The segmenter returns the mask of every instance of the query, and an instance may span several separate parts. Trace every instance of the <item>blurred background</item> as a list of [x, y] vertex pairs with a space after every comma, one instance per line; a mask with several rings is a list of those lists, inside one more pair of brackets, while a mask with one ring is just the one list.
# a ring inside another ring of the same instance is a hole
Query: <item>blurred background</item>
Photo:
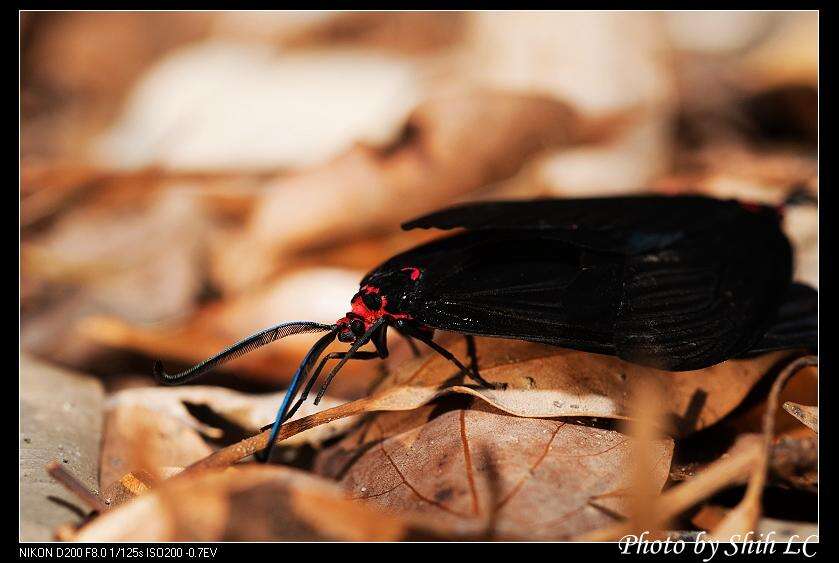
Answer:
[[[100, 376], [109, 391], [152, 384], [151, 359], [165, 359], [170, 370], [198, 361], [258, 329], [289, 320], [335, 321], [344, 314], [363, 274], [394, 253], [437, 235], [398, 230], [401, 221], [445, 205], [472, 199], [588, 196], [640, 192], [696, 192], [778, 204], [791, 198], [784, 226], [796, 245], [796, 277], [817, 287], [818, 14], [814, 12], [446, 13], [258, 12], [168, 13], [21, 13], [21, 336], [23, 353]], [[301, 336], [242, 357], [210, 381], [250, 390], [281, 389], [311, 341]], [[330, 390], [338, 398], [364, 395], [376, 370], [350, 366]]]

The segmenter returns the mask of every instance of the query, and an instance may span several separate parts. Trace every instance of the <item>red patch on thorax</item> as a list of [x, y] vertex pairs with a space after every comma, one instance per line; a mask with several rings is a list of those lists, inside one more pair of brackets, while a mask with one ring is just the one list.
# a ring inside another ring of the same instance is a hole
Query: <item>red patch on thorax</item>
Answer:
[[[764, 205], [755, 202], [745, 201], [739, 201], [740, 206], [747, 211], [754, 213], [759, 213], [763, 209]], [[774, 207], [774, 209], [779, 219], [779, 220], [784, 218], [785, 210], [784, 205], [779, 205]]]
[[[383, 317], [388, 317], [392, 319], [411, 319], [411, 315], [404, 313], [393, 313], [386, 311], [387, 299], [383, 294], [380, 298], [382, 303], [378, 310], [372, 310], [368, 308], [361, 296], [357, 295], [351, 302], [351, 313], [357, 317], [362, 319], [365, 325], [365, 331], [369, 328]], [[380, 289], [374, 286], [367, 285], [360, 289], [367, 294], [380, 294]], [[351, 321], [347, 316], [339, 320], [337, 324], [347, 324]]]
[[739, 201], [739, 203], [743, 209], [752, 213], [757, 213], [761, 211], [763, 205], [753, 202], [743, 201]]

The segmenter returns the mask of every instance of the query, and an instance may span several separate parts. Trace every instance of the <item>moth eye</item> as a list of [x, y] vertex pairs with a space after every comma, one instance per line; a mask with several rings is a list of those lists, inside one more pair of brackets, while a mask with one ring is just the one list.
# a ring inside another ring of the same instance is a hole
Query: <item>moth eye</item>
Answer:
[[353, 319], [350, 324], [350, 330], [357, 336], [363, 335], [365, 326], [364, 327], [364, 322], [360, 319]]
[[377, 294], [373, 293], [363, 293], [362, 296], [362, 300], [364, 304], [368, 309], [372, 311], [376, 311], [380, 309], [382, 305], [381, 297]]

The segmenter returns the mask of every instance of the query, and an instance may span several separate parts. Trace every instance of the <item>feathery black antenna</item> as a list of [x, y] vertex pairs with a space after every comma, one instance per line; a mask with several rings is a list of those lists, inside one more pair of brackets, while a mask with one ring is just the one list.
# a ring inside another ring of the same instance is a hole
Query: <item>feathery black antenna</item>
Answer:
[[221, 352], [182, 372], [175, 374], [166, 374], [161, 361], [156, 361], [154, 365], [154, 373], [157, 381], [165, 385], [180, 385], [198, 377], [218, 366], [241, 356], [255, 349], [288, 336], [301, 333], [333, 331], [336, 325], [329, 325], [308, 321], [298, 321], [281, 324], [258, 332], [234, 344]]

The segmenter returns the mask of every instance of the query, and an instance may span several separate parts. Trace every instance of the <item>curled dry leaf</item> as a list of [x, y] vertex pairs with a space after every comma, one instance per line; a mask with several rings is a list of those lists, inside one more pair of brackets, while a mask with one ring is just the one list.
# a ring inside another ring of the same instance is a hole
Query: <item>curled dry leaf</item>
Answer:
[[[457, 538], [524, 539], [535, 540], [564, 539], [614, 522], [614, 513], [624, 511], [625, 498], [602, 498], [596, 507], [589, 502], [596, 496], [626, 487], [631, 479], [631, 446], [626, 436], [612, 429], [569, 420], [520, 419], [478, 402], [474, 408], [452, 408], [444, 404], [428, 405], [413, 411], [375, 414], [363, 426], [320, 456], [315, 470], [338, 479], [351, 498], [424, 523], [441, 534]], [[656, 440], [653, 446], [655, 462], [650, 472], [657, 492], [666, 480], [674, 443], [669, 439]]]
[[[611, 356], [581, 352], [547, 345], [511, 340], [479, 338], [476, 343], [481, 374], [491, 382], [507, 384], [505, 389], [490, 389], [467, 386], [449, 362], [436, 356], [404, 364], [382, 383], [370, 399], [369, 410], [404, 410], [414, 408], [448, 392], [466, 393], [480, 398], [499, 409], [518, 416], [529, 417], [583, 416], [625, 419], [629, 416], [630, 391], [640, 381], [650, 381], [659, 387], [665, 404], [659, 406], [664, 413], [675, 418], [677, 434], [685, 435], [715, 423], [737, 406], [756, 382], [787, 353], [779, 352], [741, 360], [732, 360], [701, 370], [682, 372], [669, 372], [632, 364]], [[465, 359], [466, 352], [463, 338], [446, 344], [455, 355]]]
[[818, 406], [808, 406], [788, 401], [783, 404], [784, 409], [806, 426], [818, 434]]
[[374, 541], [401, 539], [408, 529], [400, 519], [379, 514], [347, 499], [335, 484], [307, 473], [280, 467], [247, 466], [220, 472], [213, 472], [172, 480], [122, 506], [109, 511], [80, 530], [74, 540], [84, 542], [127, 541], [209, 541], [336, 540]]

